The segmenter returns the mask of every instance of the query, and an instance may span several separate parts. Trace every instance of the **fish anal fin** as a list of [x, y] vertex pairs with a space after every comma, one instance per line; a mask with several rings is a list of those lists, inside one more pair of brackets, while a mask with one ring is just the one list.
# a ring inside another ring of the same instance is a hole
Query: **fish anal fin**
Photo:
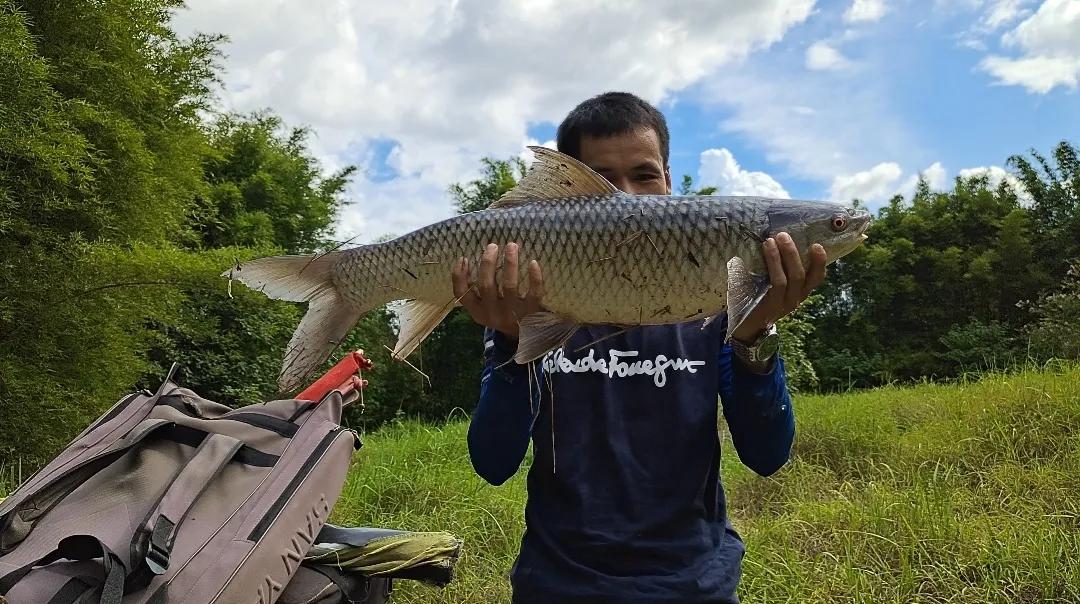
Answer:
[[518, 345], [513, 359], [520, 364], [526, 364], [540, 357], [546, 353], [562, 345], [576, 332], [581, 325], [557, 314], [545, 311], [528, 314], [519, 321], [519, 332]]
[[543, 147], [530, 146], [536, 157], [530, 169], [517, 185], [493, 203], [490, 207], [505, 207], [552, 199], [579, 196], [608, 195], [618, 193], [618, 189], [605, 178], [581, 162], [563, 153]]
[[402, 360], [409, 356], [431, 333], [442, 321], [455, 306], [454, 300], [439, 303], [425, 300], [415, 299], [406, 302], [399, 314], [400, 322], [400, 329], [397, 343], [392, 355], [395, 360]]
[[771, 287], [771, 283], [767, 275], [756, 275], [747, 270], [741, 258], [736, 257], [729, 260], [727, 267], [728, 280], [727, 289], [727, 306], [728, 320], [725, 341], [730, 338], [732, 334], [761, 302]]

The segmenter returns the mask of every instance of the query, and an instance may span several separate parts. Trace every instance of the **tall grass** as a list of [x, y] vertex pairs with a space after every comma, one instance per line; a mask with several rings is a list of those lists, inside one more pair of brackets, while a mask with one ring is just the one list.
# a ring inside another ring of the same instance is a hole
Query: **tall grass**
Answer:
[[26, 478], [21, 458], [13, 460], [0, 460], [0, 498], [3, 498], [16, 489], [25, 477]]
[[[1080, 367], [991, 376], [944, 386], [891, 387], [833, 396], [801, 396], [796, 399], [797, 433], [792, 462], [772, 478], [762, 479], [740, 465], [726, 437], [722, 471], [734, 522], [748, 544], [740, 593], [745, 602], [972, 602], [1080, 602]], [[454, 582], [444, 590], [400, 581], [394, 598], [400, 602], [508, 602], [508, 576], [523, 528], [524, 468], [503, 487], [488, 486], [471, 471], [465, 440], [467, 425], [463, 422], [437, 428], [408, 423], [366, 437], [333, 518], [334, 522], [419, 530], [447, 530], [465, 539], [466, 547]]]

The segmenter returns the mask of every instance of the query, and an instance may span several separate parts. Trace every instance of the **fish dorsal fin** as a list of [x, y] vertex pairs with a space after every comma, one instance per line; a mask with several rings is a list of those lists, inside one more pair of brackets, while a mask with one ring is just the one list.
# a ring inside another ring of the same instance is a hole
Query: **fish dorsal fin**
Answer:
[[602, 176], [581, 162], [559, 151], [537, 146], [528, 146], [534, 152], [536, 159], [529, 171], [514, 188], [507, 192], [489, 207], [505, 207], [549, 199], [579, 196], [618, 194], [618, 189]]

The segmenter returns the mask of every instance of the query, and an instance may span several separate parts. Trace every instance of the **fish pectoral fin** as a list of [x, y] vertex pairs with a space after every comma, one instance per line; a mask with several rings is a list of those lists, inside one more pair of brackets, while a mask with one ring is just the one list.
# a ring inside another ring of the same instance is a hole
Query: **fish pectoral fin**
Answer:
[[510, 206], [553, 199], [578, 196], [611, 195], [619, 193], [618, 189], [605, 178], [581, 162], [563, 153], [543, 147], [529, 146], [536, 158], [529, 171], [514, 188], [507, 192], [491, 205], [492, 208]]
[[728, 276], [727, 295], [727, 306], [728, 320], [725, 341], [730, 339], [732, 332], [736, 330], [746, 318], [761, 302], [771, 287], [771, 283], [767, 275], [756, 275], [747, 270], [741, 258], [736, 257], [729, 260], [727, 267]]
[[424, 300], [414, 299], [405, 303], [399, 315], [400, 325], [398, 340], [392, 355], [395, 360], [402, 360], [409, 356], [431, 333], [442, 321], [455, 306], [455, 302], [451, 300], [441, 303], [437, 303]]
[[519, 337], [517, 349], [513, 359], [520, 364], [526, 364], [540, 357], [550, 351], [561, 346], [576, 332], [580, 325], [554, 313], [543, 311], [527, 315], [519, 323]]

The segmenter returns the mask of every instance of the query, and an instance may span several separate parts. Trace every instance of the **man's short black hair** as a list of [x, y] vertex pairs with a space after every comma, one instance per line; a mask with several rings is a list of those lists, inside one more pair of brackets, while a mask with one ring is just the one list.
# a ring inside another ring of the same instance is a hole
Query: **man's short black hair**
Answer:
[[668, 166], [669, 156], [669, 133], [665, 117], [652, 105], [633, 94], [624, 92], [607, 92], [586, 100], [575, 107], [558, 127], [556, 141], [558, 150], [579, 160], [581, 138], [585, 136], [597, 138], [603, 138], [620, 135], [645, 127], [651, 128], [657, 133], [664, 165]]

